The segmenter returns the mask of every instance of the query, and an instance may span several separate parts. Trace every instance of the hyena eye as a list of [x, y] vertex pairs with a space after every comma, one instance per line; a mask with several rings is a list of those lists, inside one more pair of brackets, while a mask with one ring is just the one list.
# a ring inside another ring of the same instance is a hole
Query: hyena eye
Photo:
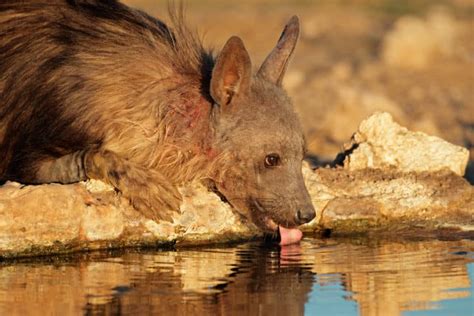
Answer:
[[280, 164], [280, 156], [277, 154], [270, 154], [266, 156], [265, 159], [264, 164], [265, 162], [265, 167], [272, 167], [276, 166]]

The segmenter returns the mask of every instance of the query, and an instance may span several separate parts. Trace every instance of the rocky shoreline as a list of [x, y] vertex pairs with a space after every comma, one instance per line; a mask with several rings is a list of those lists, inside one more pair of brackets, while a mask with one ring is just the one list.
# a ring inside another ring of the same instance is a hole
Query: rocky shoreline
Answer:
[[[358, 130], [331, 167], [320, 167], [314, 170], [306, 166], [304, 172], [305, 180], [317, 212], [317, 218], [302, 228], [307, 234], [361, 235], [429, 237], [456, 238], [474, 238], [474, 188], [463, 176], [470, 155], [466, 149], [451, 144], [441, 139], [418, 132], [412, 132], [394, 122], [388, 113], [377, 113], [361, 123]], [[0, 257], [7, 258], [65, 253], [81, 251], [141, 246], [163, 247], [196, 245], [246, 240], [261, 236], [259, 230], [237, 214], [216, 195], [197, 183], [193, 183], [180, 189], [183, 197], [180, 213], [173, 218], [173, 222], [155, 222], [144, 218], [111, 188], [97, 181], [89, 181], [84, 183], [65, 185], [56, 184], [29, 186], [9, 182], [0, 187]]]

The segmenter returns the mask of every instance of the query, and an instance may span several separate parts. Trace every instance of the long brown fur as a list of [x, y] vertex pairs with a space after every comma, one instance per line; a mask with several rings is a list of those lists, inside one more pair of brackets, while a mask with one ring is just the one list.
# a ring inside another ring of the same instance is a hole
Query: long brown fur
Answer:
[[[300, 146], [301, 129], [282, 91], [264, 80], [274, 81], [268, 74], [274, 73], [280, 77], [274, 84], [279, 85], [296, 40], [297, 30], [288, 33], [296, 37], [285, 42], [290, 47], [274, 54], [266, 68], [274, 71], [262, 71], [261, 77], [250, 75], [250, 61], [245, 65], [248, 55], [240, 40], [230, 40], [216, 61], [212, 53], [204, 48], [196, 33], [188, 28], [184, 22], [182, 10], [171, 10], [169, 26], [158, 20], [113, 0], [0, 1], [0, 154], [0, 181], [13, 180], [32, 184], [53, 182], [70, 183], [92, 178], [103, 180], [113, 185], [129, 199], [135, 207], [148, 217], [155, 219], [170, 219], [168, 210], [177, 210], [180, 198], [176, 185], [196, 179], [210, 179], [224, 191], [228, 191], [222, 183], [231, 177], [233, 183], [247, 177], [230, 172], [231, 165], [239, 165], [238, 148], [229, 148], [226, 144], [234, 127], [223, 118], [232, 110], [217, 95], [226, 97], [230, 105], [257, 100], [252, 94], [267, 95], [283, 105], [282, 115], [291, 119], [285, 125], [296, 137], [289, 140]], [[243, 206], [236, 202], [237, 209], [250, 209], [249, 205]], [[301, 162], [299, 148], [294, 157]], [[234, 192], [227, 194], [231, 204]], [[289, 227], [295, 221], [286, 219]], [[246, 78], [240, 77], [246, 68]], [[252, 201], [250, 197], [237, 198], [241, 199]], [[307, 194], [301, 197], [307, 203]]]

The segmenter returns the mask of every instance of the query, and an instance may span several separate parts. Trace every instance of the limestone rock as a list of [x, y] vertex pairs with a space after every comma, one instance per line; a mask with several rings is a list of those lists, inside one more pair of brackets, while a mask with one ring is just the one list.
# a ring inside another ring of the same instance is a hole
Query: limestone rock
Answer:
[[344, 167], [348, 170], [358, 170], [368, 168], [383, 168], [392, 167], [405, 172], [435, 172], [446, 168], [463, 177], [469, 158], [469, 151], [464, 148], [451, 144], [437, 137], [427, 135], [421, 132], [412, 132], [394, 122], [390, 114], [386, 113], [377, 113], [362, 122], [357, 132], [353, 136], [351, 142], [344, 147], [347, 153], [344, 162]]
[[52, 246], [56, 244], [71, 244], [80, 235], [81, 219], [87, 208], [86, 204], [77, 191], [77, 186], [50, 185], [46, 186], [25, 186], [15, 183], [8, 183], [0, 188], [0, 253], [11, 252], [21, 252], [30, 247]]
[[222, 202], [218, 196], [207, 191], [202, 185], [195, 183], [181, 189], [183, 200], [180, 211], [172, 223], [166, 222], [155, 222], [145, 218], [131, 207], [128, 202], [116, 194], [109, 186], [97, 181], [67, 185], [52, 184], [33, 186], [23, 186], [17, 183], [10, 182], [0, 187], [0, 257], [68, 252], [75, 250], [100, 249], [115, 247], [162, 245], [173, 243], [185, 244], [190, 243], [196, 244], [200, 243], [219, 242], [252, 238], [260, 233], [254, 226], [246, 223], [234, 212], [228, 204]]
[[[314, 171], [305, 171], [307, 185], [318, 214], [317, 219], [305, 227], [309, 229], [332, 229], [336, 232], [347, 233], [379, 231], [393, 234], [395, 230], [421, 228], [437, 229], [450, 227], [467, 231], [474, 237], [474, 187], [461, 177], [447, 170], [434, 173], [428, 172], [402, 172], [394, 168], [378, 169], [365, 169], [353, 171], [341, 168], [321, 168]], [[382, 231], [393, 228], [392, 232]]]

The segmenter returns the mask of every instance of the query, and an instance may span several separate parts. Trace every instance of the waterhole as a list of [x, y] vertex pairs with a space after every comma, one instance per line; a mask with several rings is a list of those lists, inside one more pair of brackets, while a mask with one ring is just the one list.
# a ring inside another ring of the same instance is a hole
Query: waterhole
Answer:
[[315, 239], [306, 237], [299, 245], [281, 247], [257, 241], [227, 246], [159, 251], [153, 249], [87, 253], [65, 256], [0, 262], [0, 315], [273, 315], [473, 315], [474, 242], [469, 240], [451, 241], [430, 240], [416, 241], [377, 241], [366, 239]]

